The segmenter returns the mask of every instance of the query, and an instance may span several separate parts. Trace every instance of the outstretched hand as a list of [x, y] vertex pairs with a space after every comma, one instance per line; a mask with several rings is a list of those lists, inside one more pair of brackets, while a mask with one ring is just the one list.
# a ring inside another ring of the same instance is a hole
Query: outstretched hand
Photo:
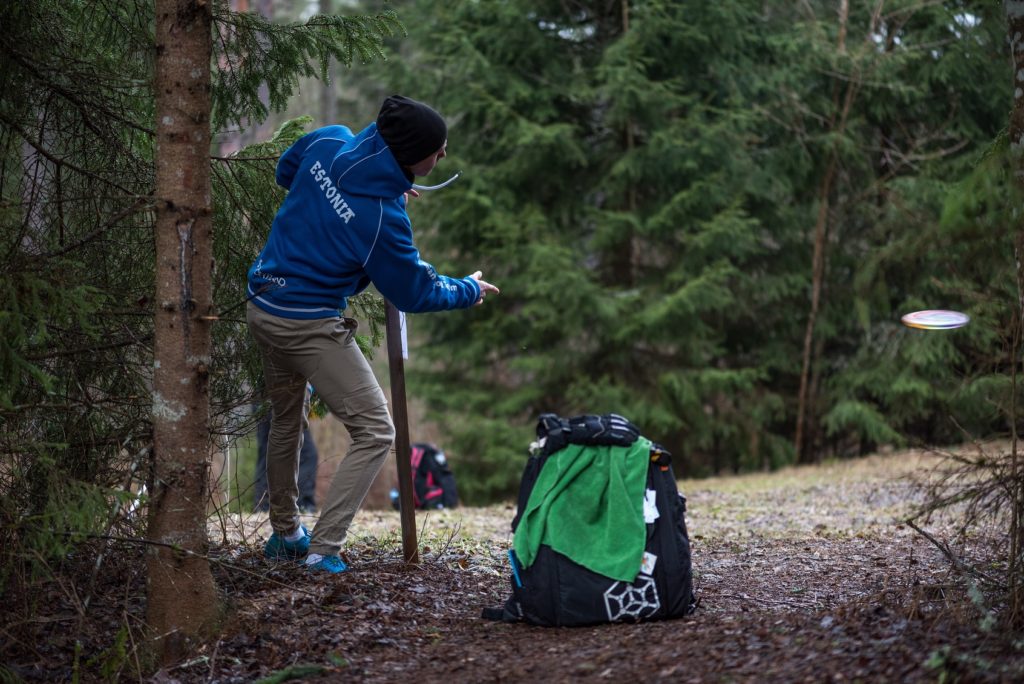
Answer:
[[468, 277], [476, 281], [480, 288], [480, 296], [474, 305], [478, 305], [482, 303], [487, 293], [500, 294], [500, 290], [494, 285], [482, 279], [482, 271], [476, 271]]

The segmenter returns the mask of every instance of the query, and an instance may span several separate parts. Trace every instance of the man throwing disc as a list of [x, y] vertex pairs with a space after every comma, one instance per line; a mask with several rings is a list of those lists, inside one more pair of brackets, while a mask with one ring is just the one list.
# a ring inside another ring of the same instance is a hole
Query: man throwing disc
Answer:
[[[351, 521], [391, 449], [395, 432], [383, 391], [355, 341], [356, 321], [341, 315], [349, 297], [364, 290], [371, 283], [400, 310], [413, 313], [465, 308], [481, 303], [487, 293], [499, 293], [495, 286], [483, 280], [480, 270], [462, 279], [441, 275], [419, 256], [405, 204], [416, 176], [426, 176], [446, 154], [447, 128], [443, 118], [428, 105], [399, 95], [385, 99], [376, 121], [356, 134], [343, 125], [326, 126], [302, 137], [283, 154], [277, 166], [276, 181], [289, 191], [273, 222], [268, 241], [248, 272], [247, 322], [262, 355], [267, 393], [273, 410], [267, 453], [267, 479], [273, 532], [263, 551], [268, 558], [303, 559], [309, 569], [337, 573], [348, 569], [339, 555]], [[348, 431], [353, 442], [331, 485], [312, 534], [300, 523], [297, 484], [298, 460], [309, 407], [307, 381]]]

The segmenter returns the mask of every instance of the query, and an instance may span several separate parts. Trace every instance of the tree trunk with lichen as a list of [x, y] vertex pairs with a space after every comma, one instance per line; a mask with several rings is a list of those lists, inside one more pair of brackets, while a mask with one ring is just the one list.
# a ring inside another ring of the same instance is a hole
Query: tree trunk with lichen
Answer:
[[207, 0], [156, 0], [155, 54], [156, 146], [156, 271], [153, 397], [154, 452], [149, 524], [147, 617], [155, 658], [164, 665], [181, 659], [215, 621], [219, 605], [207, 557], [206, 506], [208, 496], [209, 446], [209, 376], [212, 256], [210, 145], [211, 9]]

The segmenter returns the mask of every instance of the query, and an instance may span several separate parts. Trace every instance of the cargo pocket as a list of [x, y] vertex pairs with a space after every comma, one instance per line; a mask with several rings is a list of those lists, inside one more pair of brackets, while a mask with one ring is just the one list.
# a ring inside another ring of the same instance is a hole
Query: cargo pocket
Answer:
[[364, 415], [377, 412], [383, 408], [386, 413], [387, 409], [387, 399], [380, 385], [373, 387], [365, 387], [348, 395], [343, 398], [344, 411], [350, 415]]

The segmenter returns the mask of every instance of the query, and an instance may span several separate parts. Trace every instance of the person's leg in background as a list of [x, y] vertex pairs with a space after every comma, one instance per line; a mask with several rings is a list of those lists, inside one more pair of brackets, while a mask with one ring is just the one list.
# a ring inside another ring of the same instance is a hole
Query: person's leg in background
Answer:
[[[301, 513], [312, 513], [317, 510], [316, 497], [316, 482], [318, 467], [318, 451], [311, 431], [307, 428], [303, 433], [303, 438], [299, 461], [298, 489], [299, 493], [298, 506]], [[266, 458], [272, 411], [268, 410], [257, 424], [256, 438], [257, 458], [254, 474], [253, 491], [253, 512], [268, 512], [270, 508], [267, 484], [267, 462]]]
[[304, 433], [302, 447], [300, 454], [298, 482], [299, 493], [298, 506], [301, 513], [312, 513], [317, 510], [316, 495], [316, 486], [318, 466], [318, 451], [311, 431], [307, 428]]
[[[257, 425], [256, 436], [257, 462], [255, 466], [253, 488], [253, 512], [268, 512], [270, 507], [267, 489], [267, 480], [266, 455], [271, 422], [269, 410], [265, 415], [261, 417]], [[257, 404], [255, 410], [260, 409]]]

